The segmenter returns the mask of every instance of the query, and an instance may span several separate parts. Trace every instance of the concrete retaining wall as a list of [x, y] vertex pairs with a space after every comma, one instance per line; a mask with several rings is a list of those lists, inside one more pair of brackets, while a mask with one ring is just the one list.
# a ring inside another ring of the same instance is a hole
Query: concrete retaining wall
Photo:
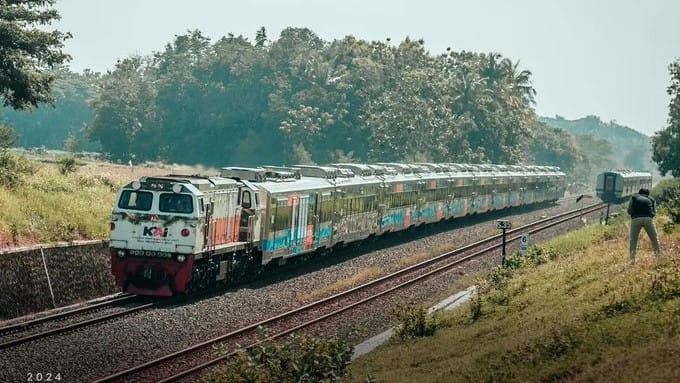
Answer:
[[[76, 243], [66, 243], [0, 251], [0, 320], [7, 319], [52, 308], [67, 305], [117, 292], [110, 270], [110, 260], [108, 252], [108, 241], [83, 241]], [[54, 296], [54, 303], [50, 292], [45, 264]]]

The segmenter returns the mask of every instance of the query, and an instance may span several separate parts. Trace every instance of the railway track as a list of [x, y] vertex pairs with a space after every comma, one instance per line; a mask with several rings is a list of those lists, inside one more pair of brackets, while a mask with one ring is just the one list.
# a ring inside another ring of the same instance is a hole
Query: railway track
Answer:
[[[74, 309], [64, 311], [17, 323], [0, 328], [0, 350], [8, 348], [31, 341], [44, 338], [66, 332], [71, 331], [101, 322], [131, 314], [152, 307], [156, 302], [147, 303], [141, 302], [136, 302], [137, 297], [130, 294], [120, 294], [98, 302]], [[126, 307], [132, 303], [132, 307]]]
[[[451, 269], [462, 263], [497, 250], [503, 246], [502, 235], [498, 234], [405, 268], [353, 288], [235, 330], [175, 352], [98, 379], [97, 383], [126, 381], [172, 382], [196, 376], [206, 369], [234, 356], [236, 350], [216, 357], [214, 348], [219, 347], [226, 350], [234, 350], [240, 345], [247, 345], [248, 349], [262, 342], [258, 337], [260, 327], [266, 327], [272, 335], [263, 341], [277, 339], [319, 323], [323, 322], [357, 307], [387, 296], [399, 290]], [[546, 218], [506, 231], [506, 242], [517, 241], [523, 232], [532, 234], [605, 208], [608, 204], [594, 204]]]

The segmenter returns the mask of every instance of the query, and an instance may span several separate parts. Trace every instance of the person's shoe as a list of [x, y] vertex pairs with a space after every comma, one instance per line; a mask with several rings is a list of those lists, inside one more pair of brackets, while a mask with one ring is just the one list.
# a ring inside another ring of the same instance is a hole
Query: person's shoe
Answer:
[[630, 265], [635, 265], [636, 261], [634, 258], [630, 260]]

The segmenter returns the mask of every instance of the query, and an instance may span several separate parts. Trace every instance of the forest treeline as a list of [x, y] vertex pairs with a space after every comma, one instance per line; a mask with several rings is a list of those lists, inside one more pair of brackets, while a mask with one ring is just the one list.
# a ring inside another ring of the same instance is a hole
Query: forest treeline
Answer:
[[242, 36], [229, 35], [213, 42], [198, 30], [177, 36], [163, 50], [147, 56], [134, 56], [119, 60], [108, 73], [74, 73], [62, 68], [53, 89], [55, 108], [41, 107], [30, 113], [5, 109], [0, 110], [0, 122], [15, 127], [21, 146], [101, 151], [114, 161], [159, 161], [213, 166], [343, 162], [404, 161], [526, 163], [559, 166], [575, 179], [585, 179], [600, 167], [607, 167], [599, 157], [608, 155], [597, 138], [583, 139], [539, 121], [533, 108], [535, 91], [531, 84], [531, 71], [521, 68], [519, 63], [496, 53], [479, 53], [449, 50], [436, 56], [425, 50], [424, 41], [407, 39], [395, 44], [390, 41], [363, 41], [350, 36], [328, 43], [307, 28], [286, 28], [276, 40], [269, 40], [263, 27], [252, 42]]

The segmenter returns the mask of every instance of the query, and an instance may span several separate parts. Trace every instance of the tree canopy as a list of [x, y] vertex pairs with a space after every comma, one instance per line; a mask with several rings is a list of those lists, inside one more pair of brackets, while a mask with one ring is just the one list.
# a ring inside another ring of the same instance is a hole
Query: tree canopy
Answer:
[[62, 51], [65, 40], [72, 36], [68, 33], [63, 33], [57, 30], [47, 31], [38, 28], [38, 26], [45, 26], [60, 18], [58, 12], [51, 7], [57, 0], [0, 0], [0, 96], [4, 106], [10, 106], [16, 109], [25, 109], [35, 107], [40, 103], [51, 102], [50, 86], [56, 78], [55, 73], [49, 70], [58, 66], [69, 60], [70, 56]]
[[680, 176], [680, 59], [672, 63], [669, 67], [671, 78], [671, 82], [667, 89], [667, 93], [672, 97], [669, 106], [669, 111], [668, 126], [663, 130], [657, 132], [653, 138], [653, 159], [659, 166], [659, 170], [662, 175], [669, 173], [676, 177]]
[[286, 28], [276, 40], [269, 40], [263, 28], [257, 32], [255, 44], [242, 36], [229, 35], [213, 43], [199, 31], [191, 31], [176, 37], [164, 50], [147, 57], [131, 57], [120, 61], [112, 71], [103, 76], [97, 97], [92, 104], [95, 117], [87, 133], [116, 159], [126, 162], [130, 158], [223, 166], [230, 164], [259, 165], [266, 163], [326, 163], [336, 161], [442, 161], [519, 163], [530, 161], [528, 140], [536, 119], [529, 71], [519, 69], [519, 64], [496, 53], [447, 52], [436, 56], [426, 51], [422, 40], [405, 39], [395, 45], [392, 41], [363, 41], [350, 36], [329, 43], [307, 28]]

